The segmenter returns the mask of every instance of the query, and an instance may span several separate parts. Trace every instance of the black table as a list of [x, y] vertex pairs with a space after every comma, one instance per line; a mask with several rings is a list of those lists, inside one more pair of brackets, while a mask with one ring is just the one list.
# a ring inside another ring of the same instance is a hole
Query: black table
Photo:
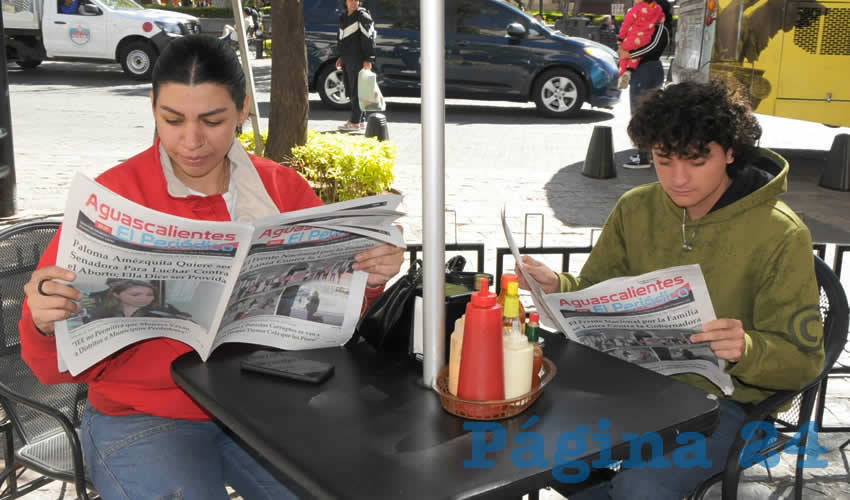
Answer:
[[[298, 352], [298, 356], [332, 362], [336, 373], [320, 386], [240, 371], [240, 360], [257, 347], [233, 344], [221, 346], [204, 364], [194, 352], [183, 356], [172, 365], [172, 374], [179, 385], [250, 447], [268, 460], [281, 480], [305, 497], [336, 498], [464, 498], [520, 495], [554, 483], [551, 467], [517, 468], [511, 461], [512, 438], [534, 414], [540, 419], [526, 430], [542, 434], [546, 459], [552, 464], [559, 436], [585, 423], [596, 434], [600, 417], [609, 419], [613, 458], [629, 457], [629, 443], [622, 439], [623, 433], [659, 432], [667, 450], [673, 449], [676, 434], [687, 431], [710, 433], [716, 425], [718, 404], [702, 391], [554, 335], [547, 336], [544, 354], [558, 366], [558, 373], [535, 404], [517, 417], [501, 421], [507, 432], [507, 446], [501, 451], [486, 455], [496, 463], [489, 469], [465, 469], [462, 461], [472, 459], [472, 433], [463, 429], [464, 420], [443, 411], [437, 394], [416, 383], [422, 372], [417, 364], [401, 357], [377, 354], [368, 345]], [[589, 461], [599, 456], [600, 443], [590, 438], [581, 459]]]

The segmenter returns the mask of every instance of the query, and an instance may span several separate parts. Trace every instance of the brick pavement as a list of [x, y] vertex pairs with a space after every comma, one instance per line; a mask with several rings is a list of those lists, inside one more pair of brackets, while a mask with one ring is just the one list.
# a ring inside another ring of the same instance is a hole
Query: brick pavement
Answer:
[[[624, 131], [628, 120], [627, 96], [613, 111], [587, 109], [575, 120], [564, 122], [537, 117], [533, 104], [450, 101], [446, 109], [446, 208], [457, 212], [457, 227], [448, 217], [446, 240], [466, 242], [486, 242], [485, 268], [495, 272], [495, 248], [505, 245], [498, 218], [499, 209], [506, 203], [511, 225], [521, 243], [524, 214], [543, 214], [545, 223], [541, 232], [538, 218], [530, 218], [529, 245], [538, 243], [542, 231], [545, 246], [585, 243], [589, 235], [588, 225], [599, 225], [618, 194], [634, 184], [651, 180], [651, 171], [632, 173], [619, 169], [616, 181], [591, 181], [578, 175], [594, 124], [612, 126], [617, 160], [622, 160], [632, 151]], [[62, 211], [68, 181], [77, 170], [93, 175], [148, 147], [154, 134], [148, 96], [149, 85], [128, 81], [115, 65], [87, 65], [47, 62], [34, 72], [26, 73], [10, 68], [11, 96], [18, 182], [18, 219]], [[421, 140], [417, 99], [390, 99], [388, 111], [390, 138], [398, 147], [395, 187], [406, 195], [404, 207], [408, 214], [402, 221], [408, 242], [421, 242]], [[835, 134], [850, 131], [770, 117], [760, 117], [765, 131], [762, 144], [767, 147], [821, 151], [828, 149]], [[821, 435], [821, 442], [830, 448], [828, 470], [807, 472], [806, 498], [849, 498], [847, 457], [834, 448], [850, 435]], [[809, 191], [802, 191], [796, 209], [824, 223], [826, 228], [849, 228], [850, 194], [830, 192], [813, 186], [809, 179]], [[783, 466], [771, 471], [776, 480], [768, 483], [764, 469], [757, 468], [748, 474], [753, 480], [751, 498], [786, 498], [789, 464], [784, 456]], [[850, 426], [850, 381], [840, 380], [831, 385], [827, 420]], [[326, 110], [314, 93], [311, 97], [310, 127], [320, 130], [334, 130], [345, 118], [345, 113]], [[261, 115], [268, 115], [269, 59], [254, 62]], [[52, 486], [45, 490], [43, 498], [57, 498], [59, 488]], [[559, 498], [555, 493], [547, 492], [548, 498]], [[792, 166], [792, 190], [796, 179]]]

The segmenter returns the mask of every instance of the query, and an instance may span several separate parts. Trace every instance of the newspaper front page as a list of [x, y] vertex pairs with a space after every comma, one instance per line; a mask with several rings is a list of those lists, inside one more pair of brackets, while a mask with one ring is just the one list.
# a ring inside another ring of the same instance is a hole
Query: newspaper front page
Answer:
[[705, 281], [699, 265], [672, 267], [637, 276], [614, 278], [576, 292], [543, 294], [541, 288], [523, 268], [503, 211], [502, 220], [507, 240], [520, 270], [532, 288], [532, 297], [538, 309], [550, 318], [548, 324], [553, 325], [570, 339], [611, 355], [663, 374], [696, 373], [708, 379], [727, 395], [731, 395], [734, 389], [731, 377], [724, 370], [726, 363], [715, 356], [708, 343], [691, 343], [690, 335], [701, 331], [704, 324], [716, 318]]
[[386, 242], [404, 247], [402, 235], [392, 223], [401, 214], [395, 210], [402, 198], [396, 195], [381, 195], [262, 218], [252, 224], [193, 220], [154, 211], [125, 199], [79, 173], [73, 181], [67, 202], [56, 263], [77, 273], [72, 285], [83, 293], [79, 313], [56, 325], [59, 369], [75, 375], [122, 348], [149, 338], [168, 337], [188, 344], [206, 360], [214, 348], [225, 342], [246, 342], [292, 350], [342, 345], [352, 336], [364, 295], [367, 273], [352, 270], [356, 253]]

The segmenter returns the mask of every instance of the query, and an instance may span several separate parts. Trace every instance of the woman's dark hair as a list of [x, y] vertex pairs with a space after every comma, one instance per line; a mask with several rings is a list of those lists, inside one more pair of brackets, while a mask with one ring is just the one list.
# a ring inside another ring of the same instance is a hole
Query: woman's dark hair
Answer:
[[152, 304], [156, 302], [159, 298], [158, 287], [148, 281], [131, 279], [113, 278], [109, 278], [106, 282], [108, 289], [108, 293], [105, 300], [106, 307], [111, 308], [115, 308], [120, 306], [121, 302], [117, 295], [131, 288], [136, 287], [145, 287], [150, 289], [154, 292], [154, 297]]
[[635, 146], [642, 151], [658, 150], [665, 156], [673, 155], [691, 159], [707, 156], [709, 152], [708, 145], [715, 141], [726, 151], [732, 148], [735, 162], [727, 166], [727, 173], [732, 177], [757, 155], [756, 146], [762, 131], [743, 93], [739, 90], [731, 92], [722, 81], [713, 81], [708, 83], [684, 82], [650, 92], [642, 102], [628, 125], [628, 133]]
[[153, 100], [155, 105], [160, 86], [166, 83], [179, 83], [191, 86], [206, 83], [218, 84], [227, 87], [238, 111], [242, 109], [246, 95], [245, 76], [235, 51], [231, 49], [226, 42], [215, 37], [200, 35], [192, 35], [179, 38], [166, 46], [157, 61], [152, 72]]

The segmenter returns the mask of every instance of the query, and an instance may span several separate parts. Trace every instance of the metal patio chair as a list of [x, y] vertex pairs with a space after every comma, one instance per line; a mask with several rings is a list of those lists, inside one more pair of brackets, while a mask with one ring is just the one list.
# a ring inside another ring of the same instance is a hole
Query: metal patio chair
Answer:
[[[35, 269], [42, 254], [59, 228], [59, 222], [41, 221], [18, 224], [0, 232], [0, 320], [2, 339], [0, 346], [0, 404], [5, 412], [6, 420], [1, 428], [5, 438], [5, 468], [0, 475], [0, 482], [6, 482], [6, 493], [0, 500], [18, 498], [54, 480], [74, 483], [78, 498], [90, 499], [87, 489], [92, 487], [86, 479], [78, 430], [87, 394], [87, 386], [83, 384], [42, 385], [21, 358], [20, 337], [18, 326], [24, 294], [23, 287]], [[16, 471], [22, 466], [44, 475], [24, 485], [18, 485]]]

